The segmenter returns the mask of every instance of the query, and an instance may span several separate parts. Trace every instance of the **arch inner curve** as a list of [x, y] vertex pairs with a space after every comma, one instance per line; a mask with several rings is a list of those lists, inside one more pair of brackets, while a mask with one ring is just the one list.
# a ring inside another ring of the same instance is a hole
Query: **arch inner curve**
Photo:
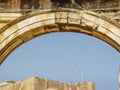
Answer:
[[4, 27], [0, 29], [0, 65], [10, 53], [19, 46], [28, 41], [38, 36], [40, 36], [44, 34], [55, 32], [75, 32], [82, 33], [96, 37], [100, 39], [109, 44], [118, 51], [120, 52], [120, 24], [104, 16], [96, 14], [96, 13], [89, 11], [81, 10], [69, 9], [65, 9], [63, 8], [59, 10], [48, 10], [38, 11], [32, 12], [20, 17], [4, 26]]

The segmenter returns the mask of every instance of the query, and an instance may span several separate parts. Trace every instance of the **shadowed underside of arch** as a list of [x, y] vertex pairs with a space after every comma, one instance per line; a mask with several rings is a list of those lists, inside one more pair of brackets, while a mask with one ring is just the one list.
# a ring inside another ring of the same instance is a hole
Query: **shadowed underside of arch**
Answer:
[[7, 24], [7, 25], [0, 29], [0, 64], [4, 61], [7, 56], [16, 48], [27, 41], [32, 39], [38, 36], [42, 36], [41, 35], [53, 32], [73, 32], [84, 33], [98, 38], [106, 42], [112, 46], [117, 50], [120, 52], [120, 24], [104, 16], [96, 14], [96, 13], [88, 11], [83, 11], [72, 9], [62, 9], [60, 10], [47, 10], [32, 12], [21, 17]]

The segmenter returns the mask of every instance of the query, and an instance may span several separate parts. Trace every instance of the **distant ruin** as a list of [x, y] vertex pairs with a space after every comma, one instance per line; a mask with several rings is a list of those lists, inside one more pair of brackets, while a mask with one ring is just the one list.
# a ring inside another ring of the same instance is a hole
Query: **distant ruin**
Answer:
[[56, 81], [46, 79], [37, 77], [33, 77], [20, 81], [16, 82], [13, 80], [0, 83], [0, 90], [95, 90], [95, 84], [92, 82], [80, 82], [73, 84], [69, 84]]

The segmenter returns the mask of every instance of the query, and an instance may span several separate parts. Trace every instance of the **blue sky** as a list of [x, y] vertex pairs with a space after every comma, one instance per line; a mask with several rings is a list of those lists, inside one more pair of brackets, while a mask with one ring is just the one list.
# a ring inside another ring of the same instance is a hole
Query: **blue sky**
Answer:
[[120, 53], [117, 51], [112, 47], [106, 43], [96, 38], [84, 34], [78, 33], [61, 32], [57, 33], [53, 33], [44, 35], [31, 40], [28, 42], [22, 45], [10, 54], [3, 63], [0, 67], [0, 82], [2, 82], [8, 80], [15, 80], [17, 81], [25, 79], [32, 76], [36, 76], [44, 78], [46, 78], [59, 81], [64, 82], [72, 83], [82, 81], [82, 74], [80, 73], [83, 73], [83, 80], [86, 81], [91, 81], [95, 82], [96, 86], [96, 90], [118, 90], [118, 70], [120, 63]]

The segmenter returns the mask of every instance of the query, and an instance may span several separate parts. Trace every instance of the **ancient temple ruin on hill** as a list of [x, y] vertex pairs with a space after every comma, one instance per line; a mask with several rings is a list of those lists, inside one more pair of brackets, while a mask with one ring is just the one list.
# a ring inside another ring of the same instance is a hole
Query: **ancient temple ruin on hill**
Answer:
[[56, 81], [46, 79], [37, 77], [33, 77], [20, 81], [16, 82], [12, 80], [11, 81], [7, 81], [2, 83], [0, 83], [0, 90], [95, 90], [95, 84], [92, 82], [80, 82], [73, 84], [69, 84]]

